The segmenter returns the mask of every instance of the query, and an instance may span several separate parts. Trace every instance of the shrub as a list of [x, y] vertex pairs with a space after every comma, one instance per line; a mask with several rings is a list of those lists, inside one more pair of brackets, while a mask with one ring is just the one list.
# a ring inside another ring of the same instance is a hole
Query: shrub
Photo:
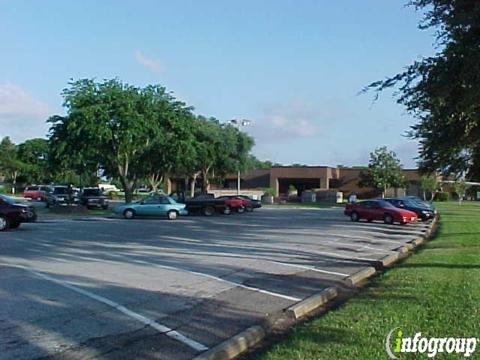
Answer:
[[264, 190], [263, 188], [264, 194], [264, 196], [275, 196], [275, 190], [272, 188], [265, 188]]
[[435, 197], [434, 201], [443, 202], [448, 201], [449, 199], [449, 193], [447, 192], [437, 192], [435, 196]]

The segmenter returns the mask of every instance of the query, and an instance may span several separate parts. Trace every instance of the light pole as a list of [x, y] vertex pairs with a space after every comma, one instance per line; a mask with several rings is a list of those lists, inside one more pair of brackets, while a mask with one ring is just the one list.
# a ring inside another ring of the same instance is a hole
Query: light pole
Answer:
[[[236, 127], [239, 131], [241, 131], [241, 127], [247, 126], [251, 124], [251, 121], [246, 119], [242, 119], [240, 120], [236, 119], [232, 119], [229, 123]], [[240, 195], [241, 176], [240, 171], [240, 166], [238, 163], [237, 178], [237, 195]]]

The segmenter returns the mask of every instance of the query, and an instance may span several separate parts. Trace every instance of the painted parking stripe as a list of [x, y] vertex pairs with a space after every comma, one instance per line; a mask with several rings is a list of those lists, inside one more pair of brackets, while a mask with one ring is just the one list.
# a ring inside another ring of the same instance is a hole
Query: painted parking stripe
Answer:
[[166, 269], [170, 270], [183, 272], [211, 279], [229, 284], [238, 287], [248, 290], [281, 298], [292, 301], [297, 302], [301, 301], [302, 299], [295, 297], [274, 292], [254, 287], [249, 286], [239, 283], [224, 279], [223, 278], [208, 274], [190, 270], [184, 268], [166, 265], [163, 265], [142, 260], [135, 260], [131, 259], [127, 256], [116, 254], [115, 253], [115, 257], [122, 258], [127, 261], [130, 262], [143, 265], [149, 265], [155, 267]]
[[[209, 252], [195, 253], [196, 254], [204, 256], [216, 256], [218, 255], [226, 257], [242, 258], [243, 259], [260, 260], [265, 261], [277, 264], [291, 267], [296, 268], [308, 270], [325, 274], [335, 275], [342, 276], [347, 276], [350, 274], [346, 274], [328, 270], [326, 270], [313, 266], [304, 265], [293, 263], [289, 263], [282, 261], [272, 260], [266, 257], [262, 256], [258, 256], [244, 255], [235, 253], [231, 253], [221, 252], [216, 251], [213, 253]], [[194, 240], [192, 239], [175, 236], [164, 236], [164, 238], [175, 240], [178, 240], [190, 242]], [[208, 247], [228, 247], [228, 245], [216, 244], [209, 244]], [[190, 254], [192, 253], [187, 251], [186, 253]], [[195, 242], [199, 242], [196, 239]]]
[[22, 268], [41, 278], [55, 283], [61, 286], [83, 295], [113, 308], [114, 308], [125, 315], [155, 329], [161, 333], [182, 343], [199, 352], [208, 350], [208, 347], [170, 328], [133, 311], [111, 300], [75, 286], [63, 281], [42, 273], [36, 271], [26, 266], [14, 266], [15, 267]]

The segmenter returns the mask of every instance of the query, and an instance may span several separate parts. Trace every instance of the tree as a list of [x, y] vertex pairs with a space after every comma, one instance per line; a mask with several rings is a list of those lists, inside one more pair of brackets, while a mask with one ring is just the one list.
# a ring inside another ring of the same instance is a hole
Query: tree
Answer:
[[12, 185], [12, 189], [11, 190], [12, 194], [15, 194], [17, 180], [20, 175], [24, 170], [26, 166], [19, 158], [18, 153], [18, 147], [11, 141], [9, 137], [4, 137], [0, 143], [0, 172], [4, 175], [7, 180], [11, 181]]
[[437, 176], [434, 174], [430, 175], [425, 175], [421, 176], [420, 181], [421, 187], [423, 191], [423, 197], [426, 202], [426, 193], [430, 193], [431, 195], [430, 201], [433, 201], [436, 192], [438, 188], [438, 183]]
[[144, 165], [146, 178], [153, 191], [157, 191], [160, 185], [169, 175], [176, 174], [181, 174], [192, 165], [190, 164], [194, 151], [193, 122], [195, 121], [190, 108], [185, 107], [185, 103], [173, 101], [165, 97], [164, 101], [157, 104], [157, 114], [162, 114], [158, 120], [161, 131], [157, 133], [156, 137], [152, 139], [151, 143], [145, 150], [140, 160]]
[[389, 151], [386, 147], [380, 147], [370, 154], [370, 159], [368, 169], [361, 172], [360, 177], [359, 186], [364, 187], [373, 187], [382, 191], [382, 197], [385, 197], [387, 189], [391, 187], [399, 188], [405, 185], [405, 180], [402, 171], [402, 167], [400, 161], [393, 151]]
[[101, 168], [106, 176], [118, 178], [124, 189], [126, 202], [131, 202], [138, 181], [146, 174], [145, 153], [153, 143], [163, 144], [161, 138], [166, 126], [170, 124], [172, 113], [171, 107], [188, 109], [180, 102], [174, 102], [173, 96], [168, 93], [165, 88], [157, 85], [140, 88], [123, 83], [116, 79], [99, 83], [89, 79], [70, 82], [70, 87], [63, 91], [64, 105], [67, 110], [67, 116], [51, 118], [51, 139], [62, 158], [71, 155], [74, 165], [92, 169], [95, 163]]
[[37, 138], [26, 140], [25, 142], [18, 145], [18, 159], [24, 163], [23, 177], [30, 183], [40, 183], [49, 182], [51, 178], [48, 159], [49, 155], [49, 144], [46, 139]]
[[403, 72], [385, 80], [372, 83], [366, 89], [373, 88], [379, 91], [393, 87], [399, 88], [397, 101], [405, 106], [408, 111], [418, 118], [418, 123], [411, 127], [409, 134], [413, 139], [418, 139], [421, 145], [419, 166], [424, 170], [430, 172], [440, 171], [444, 173], [466, 174], [469, 179], [480, 179], [480, 101], [480, 2], [467, 0], [414, 0], [410, 3], [417, 9], [425, 10], [425, 17], [420, 25], [421, 29], [434, 28], [437, 34], [436, 55], [415, 62]]
[[465, 197], [467, 187], [465, 181], [463, 180], [457, 180], [452, 184], [452, 188], [453, 192], [457, 194], [459, 205], [461, 205], [464, 197]]

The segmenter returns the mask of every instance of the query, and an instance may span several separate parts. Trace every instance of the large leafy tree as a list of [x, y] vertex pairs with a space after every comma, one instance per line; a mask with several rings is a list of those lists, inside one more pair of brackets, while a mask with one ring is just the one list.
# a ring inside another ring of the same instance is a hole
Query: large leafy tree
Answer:
[[384, 197], [388, 188], [392, 187], [397, 188], [401, 187], [405, 185], [405, 179], [402, 171], [402, 167], [400, 161], [394, 152], [389, 150], [385, 147], [380, 147], [370, 154], [370, 159], [368, 167], [366, 170], [361, 172], [359, 185], [363, 187], [372, 187], [382, 191], [382, 197]]
[[[164, 145], [164, 130], [172, 123], [175, 112], [172, 108], [188, 111], [183, 103], [173, 101], [173, 97], [161, 86], [151, 86], [140, 88], [123, 83], [116, 79], [99, 82], [88, 79], [70, 82], [70, 87], [63, 91], [64, 105], [67, 110], [67, 117], [52, 117], [51, 139], [62, 158], [70, 154], [75, 165], [89, 170], [96, 166], [103, 170], [105, 175], [119, 179], [125, 191], [125, 202], [131, 202], [137, 183], [149, 170], [144, 159], [146, 151], [152, 151], [151, 144]], [[157, 151], [164, 151], [163, 147]]]
[[159, 130], [151, 140], [150, 144], [146, 147], [140, 160], [144, 167], [144, 174], [153, 191], [157, 191], [160, 185], [169, 175], [185, 173], [192, 165], [191, 163], [195, 153], [194, 135], [193, 131], [195, 118], [191, 112], [192, 109], [186, 106], [185, 103], [175, 100], [172, 96], [164, 92], [165, 90], [161, 88], [163, 92], [159, 94], [160, 88], [150, 87], [146, 89], [152, 92], [152, 97], [157, 99], [154, 111], [154, 121], [159, 125]]
[[406, 106], [407, 110], [414, 114], [420, 121], [411, 128], [410, 135], [421, 143], [420, 160], [420, 167], [429, 172], [439, 170], [445, 173], [465, 174], [472, 179], [480, 179], [480, 2], [469, 0], [413, 0], [410, 4], [417, 8], [425, 11], [425, 16], [420, 29], [435, 29], [437, 35], [436, 54], [413, 63], [405, 71], [385, 80], [372, 83], [369, 87], [380, 91], [392, 87], [398, 87], [398, 102]]

